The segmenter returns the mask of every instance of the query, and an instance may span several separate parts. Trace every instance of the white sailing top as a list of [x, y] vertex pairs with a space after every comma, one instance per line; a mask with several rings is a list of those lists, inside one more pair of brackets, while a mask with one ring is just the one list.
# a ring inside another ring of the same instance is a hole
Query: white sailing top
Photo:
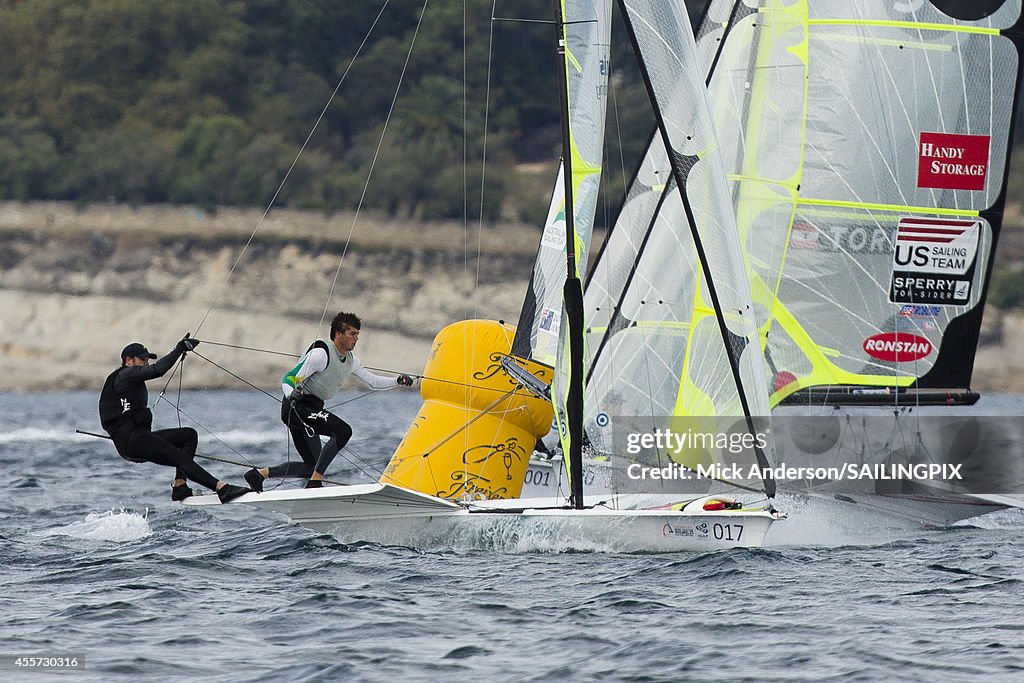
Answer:
[[[318, 387], [313, 393], [324, 400], [329, 400], [349, 376], [353, 376], [362, 381], [373, 390], [389, 389], [398, 386], [395, 378], [378, 375], [366, 369], [352, 351], [343, 356], [335, 351], [334, 356], [336, 360], [328, 382], [329, 386]], [[300, 360], [297, 366], [287, 374], [282, 382], [282, 390], [285, 398], [289, 397], [294, 389], [294, 385], [304, 381], [327, 369], [329, 364], [327, 344], [314, 344]], [[323, 379], [329, 379], [324, 375]]]

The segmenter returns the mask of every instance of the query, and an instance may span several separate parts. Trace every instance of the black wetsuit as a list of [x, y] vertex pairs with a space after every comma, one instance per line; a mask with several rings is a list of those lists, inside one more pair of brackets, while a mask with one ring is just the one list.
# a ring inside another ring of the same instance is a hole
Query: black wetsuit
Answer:
[[[269, 467], [269, 477], [296, 477], [309, 478], [313, 472], [325, 473], [339, 450], [344, 447], [352, 436], [352, 429], [349, 424], [324, 408], [324, 402], [316, 396], [305, 396], [299, 401], [293, 402], [286, 398], [282, 404], [281, 419], [288, 427], [302, 462], [289, 462]], [[329, 440], [321, 447], [319, 435], [328, 436]]]
[[190, 480], [212, 490], [216, 489], [218, 479], [194, 462], [199, 437], [193, 428], [181, 428], [152, 431], [153, 415], [148, 406], [148, 391], [144, 382], [164, 376], [185, 351], [180, 345], [170, 353], [147, 366], [121, 366], [107, 377], [100, 395], [99, 410], [101, 424], [110, 436], [120, 456], [132, 462], [148, 462], [176, 468], [176, 478]]

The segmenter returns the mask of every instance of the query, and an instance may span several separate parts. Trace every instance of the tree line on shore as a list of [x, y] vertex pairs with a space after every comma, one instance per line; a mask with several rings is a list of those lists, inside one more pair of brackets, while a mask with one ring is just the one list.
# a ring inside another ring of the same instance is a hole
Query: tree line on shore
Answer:
[[[423, 219], [516, 219], [541, 225], [559, 148], [558, 115], [550, 0], [499, 0], [496, 4], [435, 0], [421, 18], [422, 0], [0, 0], [0, 199], [190, 204], [205, 208], [273, 205], [330, 211], [362, 207], [395, 216]], [[654, 122], [631, 49], [615, 12], [605, 183], [619, 198]], [[1024, 192], [1024, 172], [1012, 172], [1010, 200]], [[693, 21], [701, 13], [705, 0], [686, 0]], [[598, 223], [611, 221], [615, 206], [598, 210]], [[545, 168], [543, 178], [522, 169]], [[1024, 126], [1018, 111], [1018, 140]]]
[[[496, 4], [497, 22], [491, 19], [491, 4], [437, 0], [420, 19], [421, 1], [340, 2], [329, 0], [0, 0], [0, 200], [62, 199], [80, 202], [185, 203], [205, 207], [266, 205], [290, 173], [274, 205], [331, 210], [363, 207], [395, 215], [432, 219], [469, 217], [535, 219], [547, 207], [508, 210], [510, 194], [516, 190], [516, 169], [528, 162], [555, 160], [559, 135], [552, 25], [533, 21], [551, 19], [551, 0], [520, 0]], [[638, 154], [651, 125], [646, 109], [640, 117], [620, 113], [619, 127], [629, 154]], [[642, 93], [633, 64], [634, 75], [618, 78], [620, 106]], [[628, 44], [617, 44], [616, 53], [630, 54]], [[482, 169], [486, 131], [486, 174]]]

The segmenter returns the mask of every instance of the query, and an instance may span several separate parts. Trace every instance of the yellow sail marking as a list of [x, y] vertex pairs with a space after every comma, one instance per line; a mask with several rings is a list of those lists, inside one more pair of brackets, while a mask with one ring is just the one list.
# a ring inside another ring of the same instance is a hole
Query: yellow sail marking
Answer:
[[825, 206], [829, 207], [862, 209], [872, 211], [878, 211], [904, 213], [922, 213], [949, 216], [978, 217], [981, 211], [973, 209], [959, 209], [940, 207], [870, 203], [841, 200], [830, 200], [799, 197], [796, 203], [801, 206]]
[[986, 35], [1000, 35], [1000, 29], [986, 27], [902, 21], [884, 20], [846, 19], [839, 18], [828, 19], [808, 19], [808, 25], [825, 26], [840, 26], [844, 25], [859, 26], [871, 26], [885, 28], [896, 28], [910, 30], [950, 32]]
[[[756, 272], [751, 272], [751, 284], [756, 297], [768, 304], [770, 312], [759, 339], [763, 349], [767, 342], [767, 332], [773, 321], [777, 322], [812, 364], [812, 370], [797, 381], [773, 393], [769, 404], [774, 407], [784, 397], [803, 387], [826, 384], [858, 384], [872, 386], [908, 386], [917, 380], [911, 376], [886, 376], [857, 374], [840, 369], [829, 359], [842, 356], [838, 350], [817, 345], [777, 296], [781, 280], [781, 268], [773, 287], [767, 287]], [[792, 195], [792, 209], [787, 233], [791, 232], [798, 206], [898, 213], [919, 213], [943, 216], [976, 217], [980, 215], [979, 210], [872, 203], [838, 200], [799, 198], [797, 190], [801, 179], [806, 133], [807, 78], [804, 84], [804, 116], [801, 125], [801, 154], [794, 177], [787, 179], [760, 178], [752, 163], [753, 157], [749, 155], [744, 174], [729, 175], [729, 181], [763, 187], [772, 186], [786, 190]], [[806, 68], [808, 63], [807, 38], [813, 37], [807, 29], [811, 26], [854, 26], [999, 36], [1000, 31], [994, 28], [881, 20], [835, 19], [808, 19], [805, 1], [782, 10], [774, 6], [759, 9], [761, 15], [771, 15], [776, 25], [791, 22], [805, 26], [805, 40], [787, 49], [802, 61]], [[948, 50], [950, 46], [881, 38], [867, 37], [874, 44], [900, 46], [933, 50]], [[748, 187], [743, 195], [749, 202], [755, 199], [786, 202], [786, 198], [754, 193]], [[752, 91], [751, 107], [764, 106], [762, 91]], [[781, 261], [785, 263], [790, 240], [788, 233]], [[739, 225], [742, 234], [749, 225]], [[830, 39], [842, 39], [843, 36], [830, 35]], [[745, 254], [750, 265], [749, 254]]]

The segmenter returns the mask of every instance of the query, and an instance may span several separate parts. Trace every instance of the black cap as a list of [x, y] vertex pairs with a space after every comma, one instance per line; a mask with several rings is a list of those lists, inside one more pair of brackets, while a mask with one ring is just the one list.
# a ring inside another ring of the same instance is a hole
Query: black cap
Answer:
[[157, 355], [150, 352], [143, 344], [137, 342], [130, 344], [123, 349], [121, 353], [121, 359], [123, 363], [128, 357], [156, 359]]

